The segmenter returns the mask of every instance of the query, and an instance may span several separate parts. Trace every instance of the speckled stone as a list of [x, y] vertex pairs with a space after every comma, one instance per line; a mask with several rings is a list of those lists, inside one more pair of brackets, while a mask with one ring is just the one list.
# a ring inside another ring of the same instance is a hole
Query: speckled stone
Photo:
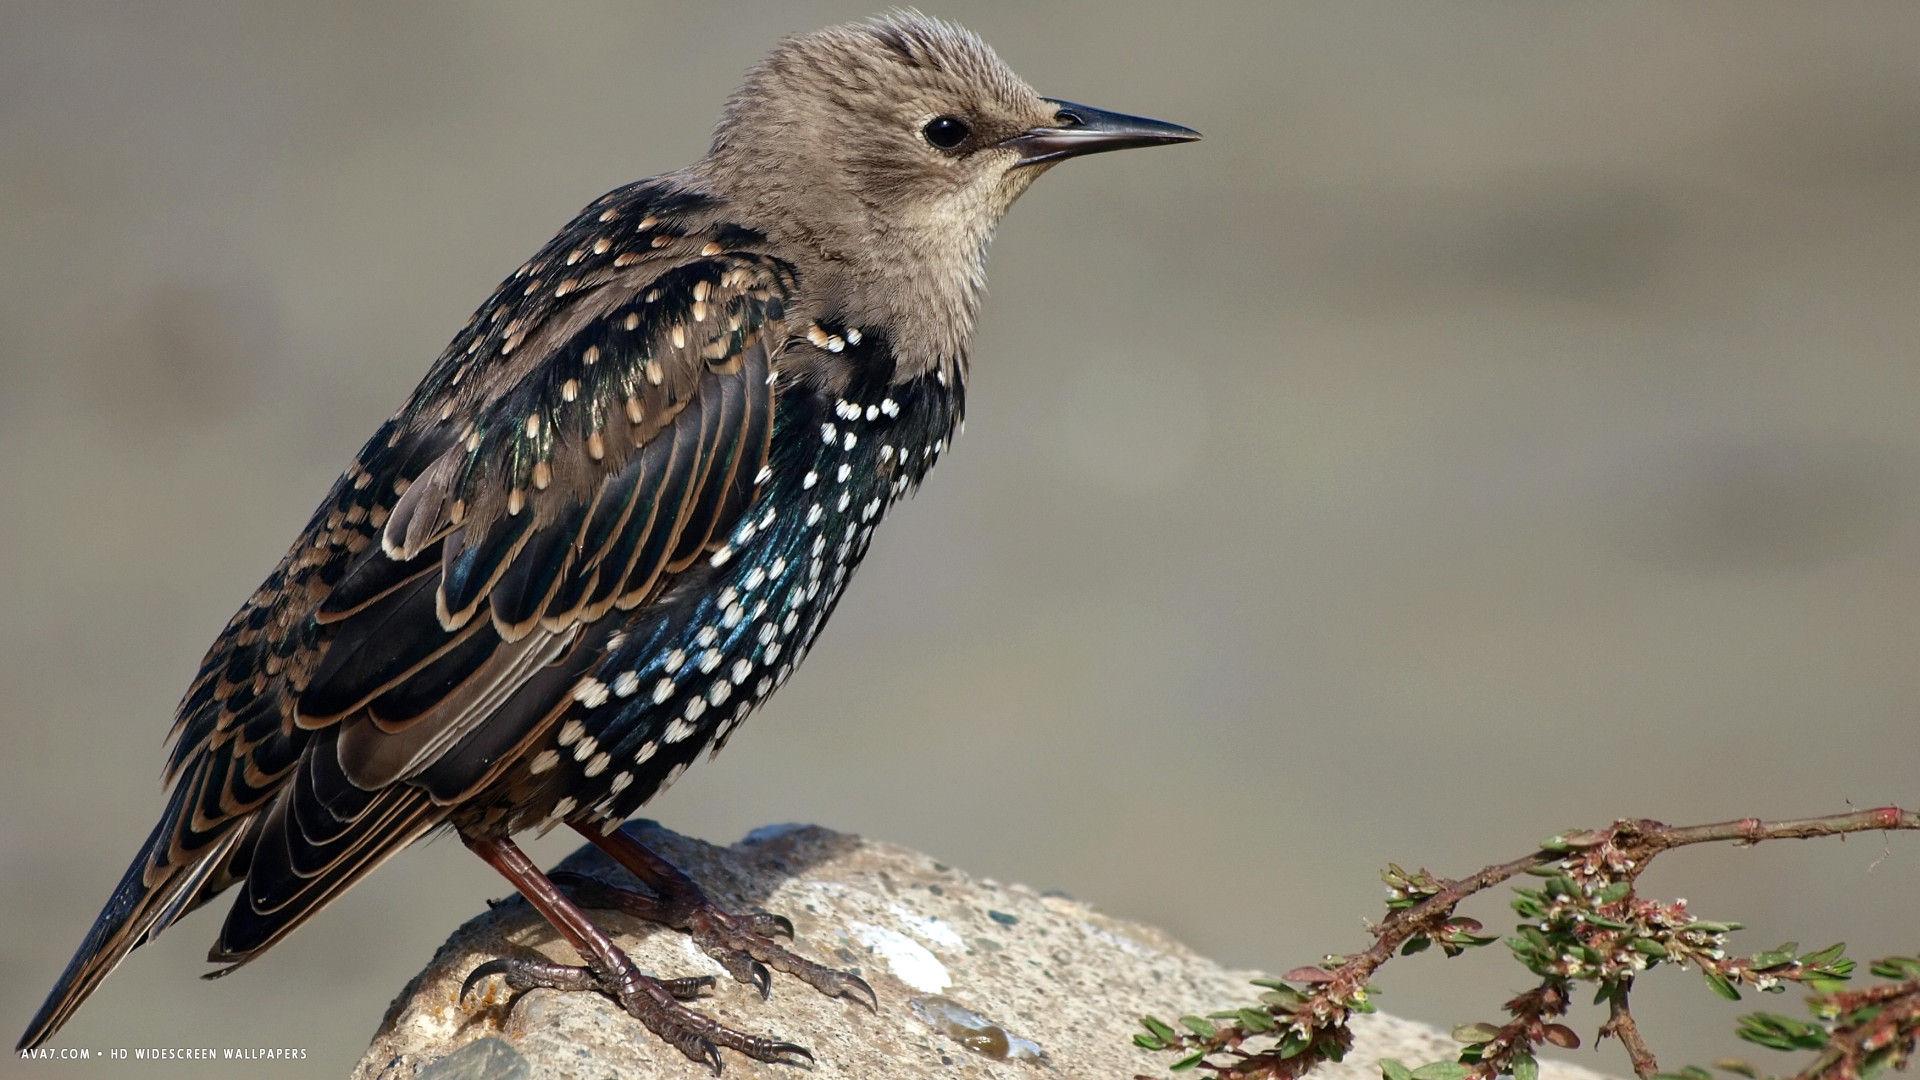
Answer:
[[[813, 1049], [817, 1078], [1119, 1078], [1159, 1073], [1166, 1060], [1130, 1046], [1136, 1018], [1147, 1011], [1170, 1016], [1249, 1000], [1251, 972], [1223, 969], [1152, 927], [1111, 918], [1073, 900], [968, 875], [913, 851], [812, 826], [763, 827], [727, 849], [681, 837], [648, 822], [626, 826], [692, 874], [722, 903], [778, 911], [795, 921], [799, 951], [829, 964], [852, 967], [871, 982], [881, 1001], [878, 1016], [777, 974], [769, 1003], [727, 976], [681, 936], [617, 914], [597, 914], [644, 970], [665, 975], [716, 974], [721, 982], [697, 1007], [736, 1026], [793, 1039]], [[460, 927], [394, 1003], [354, 1075], [357, 1080], [407, 1080], [532, 1075], [548, 1080], [604, 1080], [609, 1077], [701, 1077], [707, 1075], [598, 995], [533, 991], [504, 1017], [497, 997], [454, 1000], [466, 971], [494, 955], [532, 950], [571, 964], [576, 958], [525, 904], [515, 899]], [[1346, 1062], [1315, 1074], [1330, 1080], [1374, 1080], [1378, 1057], [1433, 1061], [1458, 1049], [1442, 1031], [1378, 1014], [1356, 1023], [1356, 1047]], [[971, 1013], [997, 1027], [966, 1042], [1017, 1051], [1003, 1060], [969, 1048], [934, 1021]], [[633, 883], [591, 848], [582, 848], [562, 865], [617, 884]], [[727, 1054], [726, 1076], [795, 1078], [806, 1073]], [[1595, 1080], [1599, 1073], [1546, 1061], [1544, 1080]], [[477, 1055], [498, 1072], [474, 1073]]]

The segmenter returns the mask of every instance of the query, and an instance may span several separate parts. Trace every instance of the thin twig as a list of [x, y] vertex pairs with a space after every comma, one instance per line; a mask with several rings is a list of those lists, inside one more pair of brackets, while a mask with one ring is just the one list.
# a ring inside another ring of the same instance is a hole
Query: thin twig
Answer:
[[1609, 997], [1609, 1018], [1599, 1031], [1602, 1036], [1610, 1035], [1618, 1039], [1627, 1052], [1634, 1072], [1642, 1080], [1649, 1080], [1660, 1072], [1656, 1057], [1639, 1030], [1630, 1008], [1628, 997], [1631, 989], [1631, 979], [1621, 983]]

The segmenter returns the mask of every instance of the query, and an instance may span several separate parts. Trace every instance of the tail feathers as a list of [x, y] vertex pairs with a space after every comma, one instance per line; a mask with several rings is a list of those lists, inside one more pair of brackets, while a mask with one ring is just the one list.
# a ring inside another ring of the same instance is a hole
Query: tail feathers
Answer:
[[226, 862], [247, 830], [234, 828], [200, 854], [195, 861], [168, 868], [156, 883], [148, 881], [154, 851], [164, 850], [170, 839], [168, 816], [159, 824], [128, 869], [89, 932], [18, 1043], [16, 1050], [32, 1049], [48, 1041], [128, 954], [206, 898], [205, 887]]

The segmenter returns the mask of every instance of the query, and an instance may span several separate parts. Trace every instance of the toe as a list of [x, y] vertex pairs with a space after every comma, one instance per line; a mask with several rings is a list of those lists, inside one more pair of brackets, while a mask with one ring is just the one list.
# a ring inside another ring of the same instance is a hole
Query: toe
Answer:
[[466, 977], [461, 986], [457, 1001], [464, 1003], [468, 995], [477, 984], [494, 975], [505, 975], [511, 970], [511, 962], [504, 958], [497, 958], [485, 962], [475, 967]]

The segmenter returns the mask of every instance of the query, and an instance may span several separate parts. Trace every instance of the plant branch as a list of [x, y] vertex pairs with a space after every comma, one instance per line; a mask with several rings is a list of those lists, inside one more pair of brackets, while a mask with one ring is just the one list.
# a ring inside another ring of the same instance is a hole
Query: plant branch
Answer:
[[1600, 1030], [1600, 1035], [1616, 1037], [1627, 1051], [1633, 1069], [1639, 1080], [1650, 1080], [1660, 1072], [1656, 1058], [1639, 1030], [1628, 1001], [1632, 980], [1624, 980], [1609, 997], [1609, 1018]]
[[[1772, 840], [1817, 838], [1875, 831], [1920, 831], [1920, 812], [1885, 806], [1841, 814], [1770, 821], [1752, 817], [1676, 827], [1651, 819], [1622, 819], [1605, 828], [1557, 834], [1529, 853], [1451, 881], [1393, 866], [1384, 875], [1390, 889], [1389, 914], [1371, 927], [1372, 941], [1364, 951], [1293, 970], [1278, 980], [1259, 980], [1267, 992], [1255, 1006], [1181, 1019], [1191, 1035], [1150, 1016], [1134, 1041], [1146, 1049], [1180, 1053], [1175, 1069], [1197, 1068], [1234, 1077], [1298, 1078], [1323, 1060], [1337, 1060], [1352, 1041], [1347, 1024], [1353, 1013], [1370, 1011], [1369, 983], [1388, 960], [1438, 944], [1449, 956], [1499, 939], [1479, 934], [1481, 923], [1456, 914], [1462, 902], [1526, 874], [1547, 879], [1539, 889], [1519, 888], [1514, 905], [1524, 919], [1508, 946], [1542, 982], [1540, 988], [1507, 1004], [1513, 1019], [1504, 1025], [1469, 1024], [1455, 1030], [1465, 1045], [1458, 1062], [1411, 1069], [1394, 1061], [1381, 1063], [1387, 1080], [1443, 1080], [1511, 1075], [1527, 1080], [1538, 1073], [1530, 1049], [1539, 1038], [1561, 1045], [1578, 1037], [1549, 1018], [1565, 1011], [1565, 988], [1575, 981], [1599, 984], [1610, 1010], [1599, 1034], [1618, 1038], [1640, 1080], [1660, 1075], [1655, 1055], [1638, 1028], [1627, 998], [1635, 975], [1660, 964], [1697, 967], [1717, 992], [1736, 1000], [1742, 987], [1775, 992], [1792, 982], [1829, 996], [1854, 969], [1838, 946], [1799, 956], [1793, 944], [1751, 957], [1728, 956], [1724, 940], [1738, 925], [1695, 918], [1683, 900], [1665, 904], [1640, 898], [1634, 888], [1649, 862], [1667, 850], [1707, 843], [1755, 844]], [[1920, 985], [1912, 993], [1895, 997], [1834, 1028], [1827, 1067], [1803, 1075], [1801, 1080], [1856, 1078], [1867, 1061], [1904, 1063], [1920, 1026]]]

